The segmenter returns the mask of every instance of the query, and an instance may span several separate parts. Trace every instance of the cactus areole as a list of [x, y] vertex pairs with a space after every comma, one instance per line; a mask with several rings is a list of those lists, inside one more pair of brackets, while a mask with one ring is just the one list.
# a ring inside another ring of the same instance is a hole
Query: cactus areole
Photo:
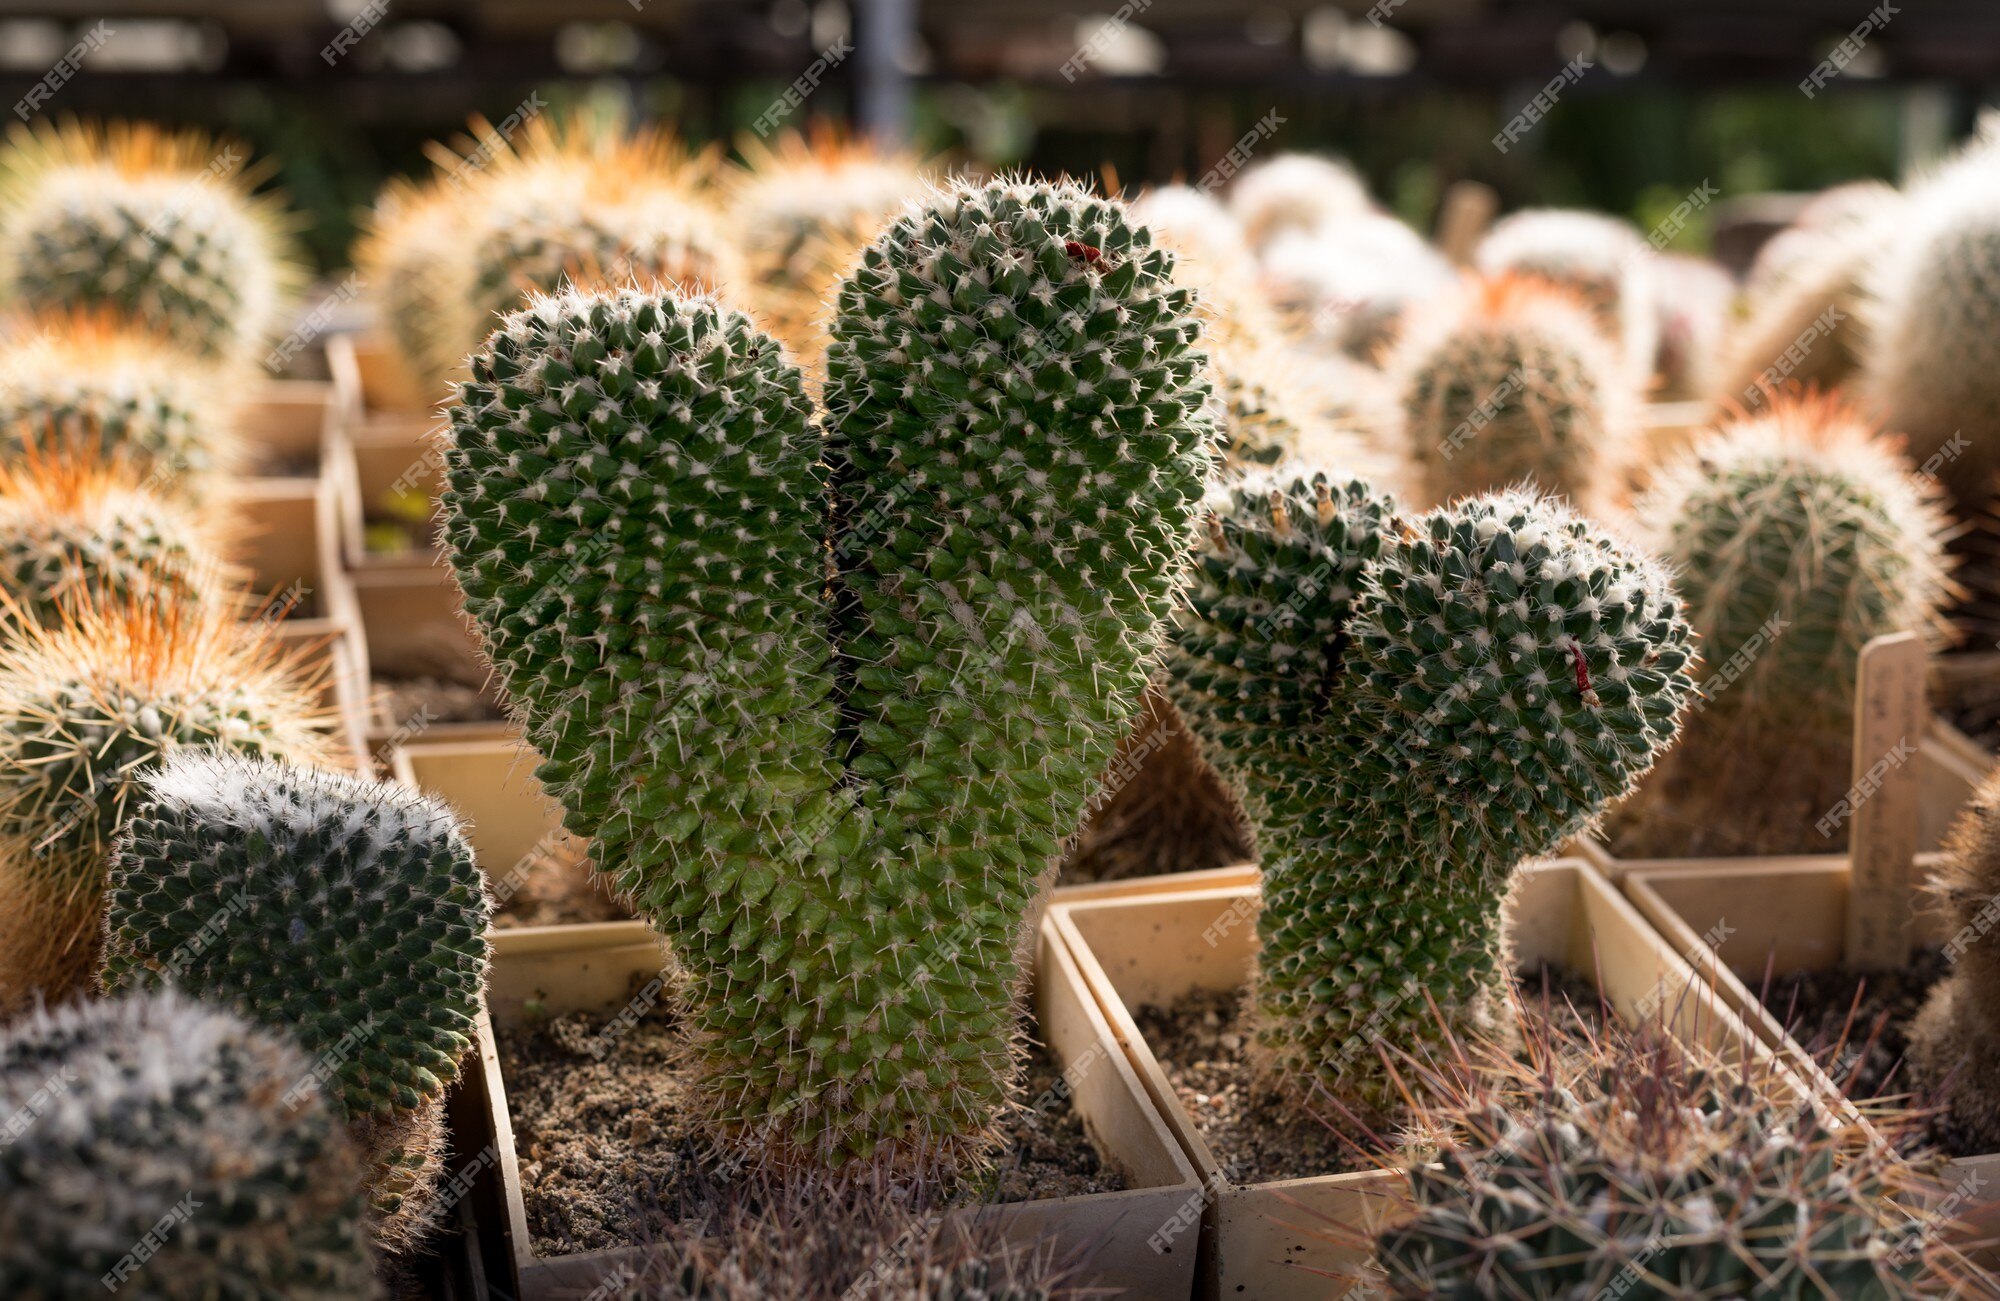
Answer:
[[1003, 182], [944, 191], [885, 231], [838, 293], [821, 434], [798, 373], [769, 336], [711, 300], [636, 292], [558, 293], [509, 316], [472, 361], [451, 420], [445, 531], [460, 584], [573, 831], [593, 836], [594, 863], [666, 934], [683, 969], [694, 1045], [716, 1122], [747, 1158], [775, 1166], [953, 1169], [981, 1150], [1012, 1076], [1017, 947], [1027, 907], [1134, 711], [1171, 611], [1212, 440], [1190, 294], [1170, 283], [1170, 258], [1114, 204], [1074, 187]]

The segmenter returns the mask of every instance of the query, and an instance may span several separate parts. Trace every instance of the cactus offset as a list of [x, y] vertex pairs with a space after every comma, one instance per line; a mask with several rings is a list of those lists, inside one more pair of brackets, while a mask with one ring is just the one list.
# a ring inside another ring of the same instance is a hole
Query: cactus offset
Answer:
[[246, 166], [245, 146], [192, 131], [168, 132], [144, 123], [44, 124], [15, 127], [0, 158], [0, 298], [28, 311], [105, 310], [125, 318], [204, 358], [245, 363], [277, 330], [301, 276], [291, 248], [290, 220], [279, 198], [253, 193], [269, 168]]
[[144, 773], [177, 747], [212, 745], [315, 762], [331, 754], [318, 701], [319, 682], [299, 653], [284, 650], [266, 624], [238, 622], [234, 611], [211, 604], [166, 601], [150, 593], [126, 602], [83, 598], [53, 626], [25, 625], [0, 642], [0, 1006], [19, 1007], [39, 990], [51, 1000], [81, 986], [91, 970], [103, 912], [104, 857]]
[[88, 452], [50, 458], [33, 438], [24, 441], [21, 461], [0, 460], [0, 606], [45, 624], [59, 623], [62, 611], [88, 592], [114, 602], [152, 593], [167, 601], [225, 602], [237, 582], [220, 559], [221, 549], [206, 518], [189, 507], [157, 497], [129, 466], [101, 461]]
[[1635, 513], [1651, 532], [1654, 549], [1676, 570], [1687, 613], [1711, 664], [1702, 704], [1677, 748], [1613, 823], [1619, 849], [1636, 857], [1827, 851], [1839, 848], [1814, 826], [1850, 785], [1854, 686], [1860, 651], [1869, 639], [1889, 632], [1940, 632], [1940, 608], [1948, 589], [1942, 539], [1948, 525], [1931, 485], [1842, 400], [1810, 395], [1777, 399], [1767, 412], [1735, 421], [1667, 466]]
[[[399, 786], [220, 750], [180, 750], [147, 774], [109, 857], [102, 985], [112, 991], [169, 983], [292, 1035], [307, 1052], [334, 1069], [330, 1082], [345, 1117], [396, 1132], [396, 1116], [422, 1112], [415, 1135], [396, 1133], [396, 1144], [434, 1150], [438, 1103], [469, 1048], [489, 949], [484, 934], [491, 910], [470, 847], [452, 814], [442, 804]], [[385, 1211], [393, 1211], [421, 1190], [400, 1190]]]
[[1947, 1294], [1947, 1284], [1968, 1271], [1957, 1253], [1935, 1241], [1944, 1225], [1901, 1204], [1920, 1192], [1939, 1193], [1880, 1141], [1826, 1128], [1813, 1111], [1773, 1101], [1765, 1082], [1734, 1076], [1718, 1060], [1696, 1058], [1649, 1026], [1636, 1032], [1611, 1029], [1580, 1053], [1546, 1051], [1530, 1066], [1501, 1050], [1474, 1048], [1468, 1062], [1481, 1076], [1470, 1088], [1445, 1086], [1420, 1111], [1424, 1128], [1447, 1135], [1434, 1161], [1408, 1167], [1412, 1205], [1376, 1236], [1376, 1256], [1390, 1297], [1502, 1297], [1536, 1301], [1615, 1296], [1659, 1301], [1730, 1301], [1745, 1297], [1909, 1298]]
[[45, 312], [23, 320], [19, 336], [0, 344], [0, 456], [20, 456], [30, 435], [50, 443], [48, 451], [66, 450], [132, 462], [157, 490], [191, 498], [203, 497], [218, 479], [237, 468], [243, 459], [239, 436], [216, 396], [216, 375], [158, 336], [121, 323], [102, 310]]
[[0, 1114], [11, 1121], [0, 1155], [0, 1293], [12, 1297], [79, 1297], [126, 1289], [148, 1297], [268, 1297], [344, 1299], [374, 1295], [356, 1158], [325, 1103], [291, 1104], [289, 1090], [310, 1072], [310, 1061], [283, 1038], [170, 992], [33, 1012], [0, 1033]]
[[1578, 298], [1533, 277], [1507, 275], [1472, 283], [1415, 315], [1387, 363], [1401, 408], [1402, 434], [1425, 496], [1435, 503], [1528, 483], [1565, 497], [1580, 509], [1590, 509], [1608, 492], [1638, 413], [1638, 392]]
[[573, 830], [592, 835], [595, 861], [668, 936], [689, 972], [691, 1017], [714, 1113], [753, 1156], [778, 1165], [955, 1166], [979, 1150], [1010, 1079], [1016, 942], [1025, 910], [1136, 704], [1170, 599], [1209, 444], [1188, 294], [1168, 282], [1169, 259], [1112, 204], [1075, 189], [1005, 182], [944, 192], [885, 231], [841, 290], [830, 355], [823, 448], [799, 377], [769, 337], [708, 301], [635, 292], [557, 295], [510, 316], [476, 357], [452, 419], [446, 535], [463, 590]]
[[1643, 386], [1652, 375], [1658, 347], [1657, 271], [1650, 246], [1630, 224], [1617, 218], [1585, 211], [1560, 209], [1530, 209], [1517, 212], [1495, 224], [1474, 252], [1474, 265], [1484, 274], [1518, 273], [1550, 280], [1574, 291], [1590, 308], [1602, 328], [1617, 345], [1632, 384]]
[[1553, 850], [1631, 785], [1672, 737], [1688, 682], [1689, 634], [1661, 572], [1566, 511], [1524, 493], [1474, 499], [1405, 524], [1387, 499], [1358, 482], [1338, 488], [1324, 476], [1262, 474], [1233, 486], [1218, 500], [1211, 535], [1169, 664], [1174, 697], [1213, 762], [1238, 785], [1265, 854], [1255, 1010], [1264, 1070], [1275, 1086], [1302, 1098], [1318, 1083], [1364, 1114], [1392, 1108], [1395, 1096], [1366, 1042], [1414, 1043], [1489, 1022], [1506, 975], [1501, 910], [1515, 865]]

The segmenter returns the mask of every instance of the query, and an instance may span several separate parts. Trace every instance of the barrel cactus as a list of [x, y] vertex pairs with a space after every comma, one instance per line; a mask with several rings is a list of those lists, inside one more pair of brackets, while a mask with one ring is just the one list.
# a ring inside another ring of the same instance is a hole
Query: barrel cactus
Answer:
[[1877, 301], [1860, 386], [1887, 425], [1907, 436], [1914, 461], [1929, 463], [1967, 516], [1976, 512], [1992, 498], [1995, 471], [2000, 468], [2000, 429], [1994, 426], [1994, 411], [2000, 403], [2000, 357], [1988, 351], [1994, 298], [1988, 287], [2000, 264], [2000, 127], [1991, 120], [1964, 153], [1912, 190], [1868, 285]]
[[0, 1292], [10, 1297], [79, 1297], [126, 1290], [149, 1297], [294, 1297], [333, 1300], [374, 1295], [356, 1157], [326, 1103], [288, 1104], [289, 1089], [310, 1070], [306, 1057], [281, 1037], [171, 992], [32, 1012], [0, 1033], [0, 1221]]
[[1572, 290], [1586, 303], [1617, 347], [1633, 383], [1644, 385], [1653, 372], [1658, 343], [1657, 271], [1652, 258], [1653, 249], [1627, 221], [1593, 212], [1562, 209], [1526, 209], [1498, 221], [1474, 252], [1474, 265], [1484, 274], [1520, 273], [1551, 280]]
[[1501, 913], [1514, 866], [1555, 849], [1631, 786], [1672, 738], [1689, 683], [1690, 634], [1661, 570], [1561, 507], [1521, 492], [1477, 498], [1408, 521], [1368, 485], [1280, 468], [1245, 478], [1216, 493], [1209, 541], [1168, 663], [1173, 696], [1211, 759], [1238, 787], [1263, 849], [1263, 905], [1254, 1010], [1261, 1068], [1277, 1088], [1303, 1099], [1321, 1085], [1360, 1115], [1392, 1111], [1396, 1095], [1371, 1046], [1378, 1039], [1405, 1045], [1490, 1026], [1507, 977]]
[[100, 309], [114, 313], [206, 359], [253, 362], [255, 352], [278, 328], [301, 276], [291, 246], [290, 219], [280, 198], [255, 192], [268, 169], [249, 164], [246, 145], [192, 131], [166, 131], [144, 123], [44, 123], [14, 127], [0, 156], [0, 298], [26, 310]]
[[[438, 1147], [436, 1134], [409, 1135], [391, 1123], [400, 1114], [418, 1112], [437, 1124], [435, 1106], [470, 1046], [488, 952], [485, 930], [491, 909], [469, 845], [448, 808], [407, 788], [224, 750], [182, 749], [148, 773], [108, 859], [106, 934], [100, 980], [111, 991], [170, 984], [289, 1033], [326, 1069], [331, 1090], [349, 1121], [370, 1122], [425, 1154]], [[399, 1211], [410, 1191], [400, 1189], [385, 1211]]]
[[115, 601], [155, 592], [165, 600], [225, 603], [233, 585], [212, 525], [192, 508], [156, 494], [131, 466], [100, 460], [92, 453], [50, 456], [38, 442], [29, 442], [20, 461], [0, 460], [0, 599], [13, 613], [45, 623], [58, 623], [65, 609], [90, 592]]
[[1230, 209], [1241, 224], [1252, 249], [1260, 250], [1287, 231], [1310, 231], [1326, 223], [1369, 211], [1372, 204], [1364, 184], [1347, 162], [1298, 152], [1279, 154], [1246, 167], [1228, 191]]
[[462, 362], [462, 317], [466, 308], [464, 216], [451, 189], [438, 177], [419, 184], [395, 177], [377, 197], [355, 247], [355, 263], [370, 302], [416, 394], [443, 399], [448, 381]]
[[1400, 407], [1402, 436], [1424, 494], [1434, 503], [1530, 483], [1588, 510], [1610, 491], [1638, 414], [1638, 389], [1577, 296], [1533, 276], [1505, 275], [1474, 282], [1413, 315], [1387, 365]]
[[452, 414], [445, 533], [467, 605], [540, 753], [540, 775], [604, 870], [667, 935], [688, 973], [691, 1023], [714, 1117], [750, 1159], [778, 1167], [952, 1168], [981, 1150], [1011, 1078], [1017, 943], [1026, 910], [1134, 711], [1171, 605], [1211, 438], [1188, 294], [1169, 281], [1170, 260], [1117, 206], [1077, 188], [1009, 181], [940, 191], [877, 238], [837, 297], [821, 441], [800, 376], [769, 337], [711, 300], [636, 291], [556, 294], [508, 317], [473, 363]]
[[319, 676], [263, 622], [240, 622], [234, 611], [208, 603], [185, 603], [149, 593], [128, 600], [82, 599], [54, 626], [25, 624], [0, 640], [0, 1005], [19, 1007], [39, 992], [51, 1001], [83, 986], [92, 969], [103, 916], [104, 859], [145, 773], [181, 745], [213, 745], [316, 762], [332, 755], [319, 702]]
[[1992, 928], [1993, 901], [2000, 893], [2000, 778], [1990, 773], [1946, 837], [1944, 861], [1930, 885], [1942, 908], [1947, 957], [1953, 960], [1952, 972], [1932, 991], [1911, 1028], [1911, 1059], [1918, 1083], [1941, 1101], [1951, 1121], [1975, 1152], [2000, 1151], [2000, 959], [1995, 959], [2000, 947], [1986, 935]]
[[1733, 421], [1665, 467], [1635, 510], [1652, 546], [1672, 567], [1708, 664], [1700, 703], [1679, 745], [1613, 822], [1615, 844], [1631, 856], [1795, 853], [1838, 848], [1816, 825], [1850, 786], [1855, 675], [1862, 646], [1874, 636], [1901, 631], [1937, 633], [1948, 585], [1943, 541], [1948, 525], [1934, 490], [1854, 407], [1835, 397], [1779, 397], [1770, 407]]
[[1581, 1053], [1550, 1052], [1528, 1067], [1497, 1051], [1472, 1055], [1481, 1084], [1420, 1108], [1422, 1128], [1448, 1136], [1433, 1160], [1409, 1166], [1410, 1205], [1376, 1235], [1383, 1293], [1394, 1298], [1501, 1297], [1546, 1301], [1613, 1297], [1715, 1301], [1747, 1297], [1909, 1298], [1945, 1294], [1965, 1263], [1941, 1241], [1948, 1221], [1923, 1217], [1907, 1204], [1925, 1183], [1884, 1144], [1826, 1128], [1811, 1111], [1775, 1103], [1739, 1072], [1667, 1042], [1657, 1028], [1613, 1032]]
[[193, 499], [205, 495], [243, 460], [240, 440], [218, 394], [217, 377], [156, 334], [132, 327], [105, 311], [56, 311], [23, 319], [15, 336], [0, 342], [0, 457], [19, 457], [30, 437], [51, 445], [48, 450], [71, 450], [134, 464], [160, 492]]

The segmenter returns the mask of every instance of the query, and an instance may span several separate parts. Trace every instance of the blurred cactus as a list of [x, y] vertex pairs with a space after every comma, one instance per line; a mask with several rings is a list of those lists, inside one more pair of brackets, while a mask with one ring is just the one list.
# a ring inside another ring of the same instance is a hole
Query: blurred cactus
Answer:
[[1988, 938], [1996, 898], [2000, 898], [2000, 773], [1990, 773], [1948, 833], [1943, 862], [1929, 886], [1942, 905], [1946, 958], [1952, 962], [1950, 974], [1934, 988], [1910, 1029], [1910, 1056], [1917, 1084], [1941, 1100], [1950, 1124], [1961, 1134], [1969, 1152], [2000, 1151], [2000, 944]]
[[1487, 276], [1513, 272], [1540, 277], [1574, 290], [1587, 304], [1607, 334], [1616, 342], [1632, 383], [1644, 387], [1652, 375], [1658, 347], [1657, 269], [1652, 249], [1629, 222], [1599, 213], [1562, 209], [1524, 209], [1495, 224], [1475, 250], [1474, 265]]
[[1260, 273], [1266, 290], [1292, 328], [1314, 344], [1336, 349], [1361, 361], [1373, 361], [1394, 337], [1404, 316], [1449, 292], [1457, 274], [1439, 252], [1402, 222], [1382, 213], [1362, 212], [1308, 230], [1292, 231], [1269, 242], [1259, 259]]
[[1250, 248], [1260, 252], [1276, 238], [1290, 231], [1311, 231], [1332, 222], [1370, 211], [1373, 204], [1361, 179], [1345, 161], [1300, 153], [1281, 153], [1246, 167], [1228, 192], [1230, 210], [1241, 224]]
[[393, 178], [378, 195], [355, 247], [354, 260], [372, 306], [416, 390], [443, 399], [462, 362], [463, 320], [470, 289], [465, 244], [467, 219], [443, 179], [434, 177], [420, 184]]

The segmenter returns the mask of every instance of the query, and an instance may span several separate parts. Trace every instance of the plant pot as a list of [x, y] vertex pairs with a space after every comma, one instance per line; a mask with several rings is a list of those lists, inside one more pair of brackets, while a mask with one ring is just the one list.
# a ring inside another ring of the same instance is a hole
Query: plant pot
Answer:
[[418, 500], [428, 504], [419, 513], [413, 510], [401, 522], [406, 530], [426, 528], [442, 483], [443, 457], [432, 436], [439, 423], [434, 413], [384, 412], [359, 416], [339, 426], [329, 441], [328, 474], [336, 480], [341, 549], [346, 564], [357, 572], [380, 566], [403, 567], [435, 561], [436, 551], [427, 541], [386, 550], [370, 544], [370, 525], [400, 497], [408, 505]]
[[546, 794], [533, 773], [540, 757], [517, 736], [468, 739], [424, 738], [399, 744], [390, 752], [389, 767], [394, 778], [447, 802], [469, 823], [469, 837], [476, 859], [491, 879], [504, 880], [508, 872], [563, 835], [561, 807]]
[[278, 640], [287, 647], [302, 649], [323, 675], [322, 706], [335, 718], [335, 732], [343, 749], [352, 756], [354, 770], [367, 777], [375, 774], [367, 735], [368, 687], [360, 672], [354, 646], [358, 639], [351, 628], [343, 628], [322, 619], [296, 620], [277, 626]]
[[324, 380], [265, 380], [254, 386], [248, 398], [233, 412], [237, 429], [248, 448], [246, 475], [288, 478], [317, 476], [330, 431], [339, 423], [341, 413], [336, 386]]
[[324, 345], [331, 378], [353, 410], [364, 416], [378, 412], [410, 412], [428, 414], [438, 395], [425, 392], [410, 374], [393, 348], [373, 333], [354, 334], [345, 332], [328, 335]]
[[[1669, 944], [1694, 962], [1722, 1001], [1799, 1076], [1833, 1097], [1841, 1093], [1814, 1059], [1752, 991], [1766, 980], [1841, 967], [1846, 949], [1852, 866], [1847, 854], [1746, 860], [1660, 860], [1626, 862], [1621, 888], [1639, 912]], [[1971, 1155], [1954, 1160], [1943, 1181], [1949, 1186], [1976, 1177], [1977, 1203], [1991, 1201], [1995, 1178], [2000, 1180], [2000, 1153]], [[1987, 1264], [1993, 1263], [1992, 1243], [2000, 1236], [2000, 1207], [1967, 1216], [1961, 1244], [1979, 1246]], [[1922, 895], [1913, 888], [1911, 906], [1912, 939], [1918, 946], [1942, 943], [1946, 937], [1939, 915], [1920, 906]], [[1938, 855], [1920, 855], [1912, 881], [1919, 882], [1939, 861]], [[1721, 946], [1707, 944], [1698, 936], [1715, 933], [1718, 923], [1730, 928]]]
[[[1088, 1283], [1136, 1297], [1168, 1299], [1190, 1296], [1197, 1268], [1191, 1239], [1178, 1251], [1156, 1252], [1146, 1245], [1147, 1234], [1201, 1201], [1195, 1173], [1131, 1069], [1063, 944], [1045, 927], [1039, 929], [1031, 999], [1040, 1035], [1072, 1086], [1071, 1100], [1102, 1159], [1123, 1171], [1130, 1188], [1119, 1192], [966, 1208], [952, 1213], [1016, 1243], [1052, 1245], [1058, 1255], [1074, 1250], [1088, 1253]], [[458, 1151], [496, 1150], [486, 1202], [474, 1204], [489, 1238], [483, 1252], [496, 1283], [522, 1299], [584, 1295], [626, 1264], [642, 1260], [642, 1247], [615, 1248], [556, 1257], [538, 1257], [532, 1250], [513, 1131], [493, 1028], [519, 1022], [530, 999], [547, 1015], [615, 1009], [629, 1000], [633, 983], [657, 976], [662, 964], [661, 942], [647, 926], [635, 922], [495, 931], [493, 964], [477, 1032], [478, 1057], [469, 1075], [475, 1097], [465, 1114], [489, 1121], [491, 1130], [453, 1135]], [[498, 1196], [497, 1216], [485, 1212]]]
[[404, 720], [392, 716], [385, 693], [378, 692], [370, 724], [371, 735], [379, 742], [419, 734], [462, 739], [513, 736], [516, 730], [500, 714], [479, 639], [459, 610], [459, 592], [451, 571], [438, 562], [394, 566], [376, 565], [346, 575], [366, 638], [370, 671], [384, 681], [430, 679], [480, 691], [483, 704], [495, 711], [496, 717], [443, 723], [434, 717]]
[[1692, 444], [1703, 430], [1712, 426], [1716, 411], [1711, 403], [1698, 400], [1648, 403], [1645, 409], [1642, 426], [1643, 462], [1636, 468], [1643, 473]]
[[[1254, 875], [1232, 868], [1240, 879], [1203, 889], [1164, 889], [1121, 897], [1061, 898], [1050, 907], [1048, 923], [1067, 944], [1117, 1038], [1212, 1196], [1203, 1217], [1203, 1298], [1366, 1295], [1365, 1283], [1343, 1289], [1337, 1278], [1355, 1279], [1367, 1263], [1366, 1239], [1405, 1198], [1405, 1178], [1395, 1171], [1362, 1171], [1241, 1186], [1225, 1176], [1227, 1154], [1213, 1151], [1183, 1107], [1131, 1012], [1142, 1004], [1168, 1005], [1191, 993], [1243, 991], [1255, 968], [1257, 886]], [[1697, 975], [1588, 864], [1570, 858], [1523, 868], [1509, 910], [1509, 929], [1517, 960], [1525, 968], [1549, 961], [1592, 980], [1618, 1015], [1650, 1008], [1682, 1042], [1701, 1042], [1732, 1061], [1749, 1062], [1803, 1106], [1817, 1103], [1810, 1085], [1778, 1064], [1773, 1053], [1701, 983]]]

